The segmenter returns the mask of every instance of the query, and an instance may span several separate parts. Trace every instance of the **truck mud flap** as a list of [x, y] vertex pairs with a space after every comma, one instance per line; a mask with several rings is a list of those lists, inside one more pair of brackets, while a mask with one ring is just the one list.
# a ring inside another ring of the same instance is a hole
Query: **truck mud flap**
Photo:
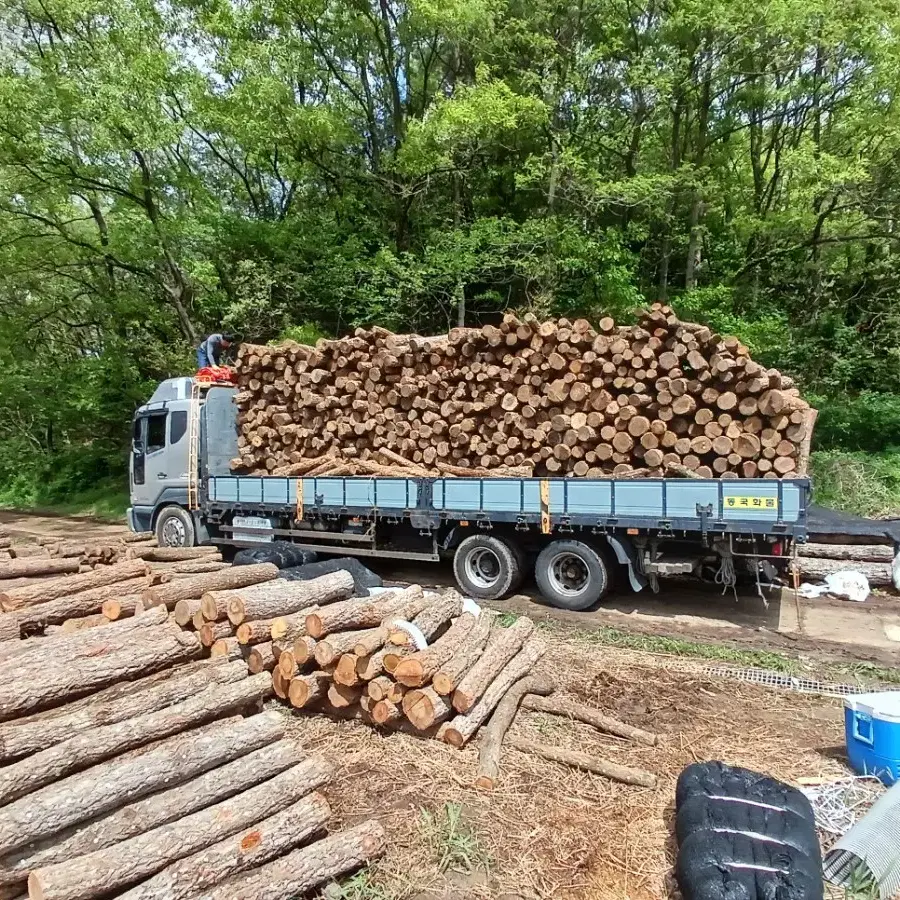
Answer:
[[627, 566], [630, 585], [634, 592], [640, 592], [648, 583], [647, 578], [639, 572], [636, 552], [631, 542], [611, 535], [606, 535], [606, 539], [613, 550], [619, 563]]

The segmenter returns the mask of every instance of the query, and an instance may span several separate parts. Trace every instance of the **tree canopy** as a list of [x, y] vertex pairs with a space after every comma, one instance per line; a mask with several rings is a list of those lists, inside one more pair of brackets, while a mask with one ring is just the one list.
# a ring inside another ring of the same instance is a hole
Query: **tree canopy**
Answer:
[[[755, 6], [728, 0], [405, 0], [6, 0], [0, 23], [0, 478], [22, 466], [22, 453], [46, 465], [116, 475], [133, 407], [160, 377], [188, 370], [191, 348], [205, 332], [226, 328], [262, 342], [284, 334], [335, 334], [372, 323], [429, 333], [490, 320], [506, 308], [543, 314], [628, 317], [644, 302], [667, 298], [682, 315], [740, 335], [760, 359], [791, 372], [827, 409], [819, 436], [835, 445], [875, 449], [900, 440], [900, 330], [898, 228], [900, 205], [900, 14], [894, 4], [781, 0]], [[859, 428], [860, 408], [871, 411], [883, 428]]]

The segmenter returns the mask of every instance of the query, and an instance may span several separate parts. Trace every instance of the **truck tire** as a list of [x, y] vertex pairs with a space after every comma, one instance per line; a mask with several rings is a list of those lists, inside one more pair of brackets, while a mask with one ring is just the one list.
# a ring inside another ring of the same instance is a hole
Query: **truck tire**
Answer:
[[159, 547], [193, 547], [196, 543], [196, 534], [193, 520], [189, 512], [179, 506], [165, 506], [157, 518], [155, 530], [157, 540]]
[[498, 600], [510, 593], [522, 580], [518, 556], [503, 539], [484, 535], [475, 535], [462, 540], [455, 553], [453, 563], [455, 577], [461, 592], [476, 599], [487, 600]]
[[543, 597], [555, 607], [575, 611], [585, 610], [597, 603], [607, 591], [609, 586], [609, 574], [606, 562], [597, 550], [583, 542], [571, 540], [556, 540], [547, 545], [537, 558], [535, 569], [536, 582]]

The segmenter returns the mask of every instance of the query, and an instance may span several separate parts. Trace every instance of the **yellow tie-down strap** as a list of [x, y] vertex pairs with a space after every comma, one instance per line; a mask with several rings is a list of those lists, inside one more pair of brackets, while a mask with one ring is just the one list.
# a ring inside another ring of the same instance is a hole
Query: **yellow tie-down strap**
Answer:
[[296, 521], [303, 521], [304, 506], [303, 493], [303, 481], [302, 477], [298, 477], [296, 483]]
[[541, 480], [539, 487], [540, 493], [541, 530], [543, 534], [551, 534], [551, 523], [549, 510], [550, 496], [550, 488], [549, 481], [545, 480]]

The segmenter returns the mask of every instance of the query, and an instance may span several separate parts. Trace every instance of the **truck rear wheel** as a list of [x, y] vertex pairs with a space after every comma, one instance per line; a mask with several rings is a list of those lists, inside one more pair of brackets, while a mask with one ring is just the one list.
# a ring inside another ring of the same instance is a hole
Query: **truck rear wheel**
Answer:
[[535, 569], [536, 582], [543, 597], [556, 607], [576, 611], [588, 609], [602, 598], [609, 586], [609, 574], [605, 560], [599, 552], [586, 543], [572, 540], [558, 540], [550, 543], [538, 556]]
[[159, 547], [193, 547], [196, 543], [196, 535], [193, 520], [189, 512], [179, 506], [166, 506], [158, 515], [155, 530], [157, 540]]
[[456, 551], [453, 563], [457, 584], [462, 592], [476, 599], [487, 600], [500, 599], [512, 591], [523, 580], [518, 557], [504, 540], [490, 536], [474, 535], [462, 541]]

